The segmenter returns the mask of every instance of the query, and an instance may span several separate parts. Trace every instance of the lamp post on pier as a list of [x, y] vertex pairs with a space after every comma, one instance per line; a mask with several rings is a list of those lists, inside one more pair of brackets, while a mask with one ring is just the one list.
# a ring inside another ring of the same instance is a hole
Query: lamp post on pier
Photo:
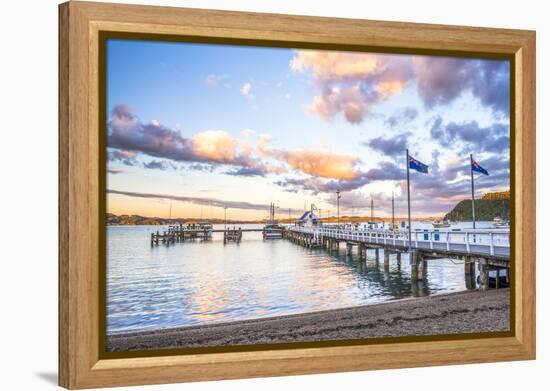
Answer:
[[340, 222], [339, 205], [339, 201], [341, 197], [340, 193], [341, 193], [339, 189], [336, 191], [337, 199], [337, 224], [339, 228]]

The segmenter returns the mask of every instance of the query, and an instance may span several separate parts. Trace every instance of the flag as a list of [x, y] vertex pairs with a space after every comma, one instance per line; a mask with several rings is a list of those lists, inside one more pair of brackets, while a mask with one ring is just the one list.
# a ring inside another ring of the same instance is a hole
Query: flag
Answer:
[[477, 172], [487, 175], [489, 175], [488, 171], [479, 165], [476, 161], [472, 159], [471, 164], [471, 170]]
[[423, 173], [427, 174], [428, 172], [428, 165], [422, 163], [415, 159], [411, 156], [409, 156], [409, 168], [417, 171]]

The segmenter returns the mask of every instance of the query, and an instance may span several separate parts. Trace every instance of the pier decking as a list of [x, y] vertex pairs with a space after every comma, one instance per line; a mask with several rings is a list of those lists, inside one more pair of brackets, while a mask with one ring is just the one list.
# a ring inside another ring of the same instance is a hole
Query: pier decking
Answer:
[[[510, 255], [509, 232], [501, 230], [476, 230], [454, 231], [425, 230], [412, 232], [412, 248], [436, 255], [452, 255], [461, 256], [476, 255], [488, 257], [497, 260], [508, 260]], [[408, 231], [397, 231], [374, 229], [353, 229], [314, 227], [287, 227], [288, 232], [296, 233], [310, 237], [312, 244], [322, 244], [322, 240], [329, 239], [344, 241], [353, 245], [366, 244], [373, 246], [388, 247], [401, 251], [407, 251], [409, 244]]]

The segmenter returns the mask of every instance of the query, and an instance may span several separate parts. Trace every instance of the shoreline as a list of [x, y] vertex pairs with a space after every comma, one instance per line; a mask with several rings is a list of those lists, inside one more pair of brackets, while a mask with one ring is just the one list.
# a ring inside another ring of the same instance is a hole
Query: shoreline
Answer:
[[345, 308], [263, 318], [210, 324], [113, 334], [106, 338], [106, 352], [124, 352], [141, 350], [181, 348], [191, 348], [283, 343], [310, 342], [407, 336], [417, 336], [509, 331], [510, 290], [506, 288], [486, 291], [474, 290], [412, 298]]

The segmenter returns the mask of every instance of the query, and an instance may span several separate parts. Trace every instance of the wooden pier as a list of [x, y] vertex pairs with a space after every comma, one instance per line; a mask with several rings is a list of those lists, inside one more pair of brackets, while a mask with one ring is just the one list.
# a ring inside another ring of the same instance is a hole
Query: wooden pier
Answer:
[[228, 229], [223, 231], [223, 241], [225, 245], [228, 242], [233, 242], [240, 243], [242, 236], [243, 232], [241, 228], [240, 227], [237, 229]]
[[223, 233], [223, 240], [224, 244], [228, 242], [240, 242], [244, 232], [262, 232], [262, 228], [230, 228], [222, 229], [202, 228], [198, 225], [194, 224], [183, 225], [183, 224], [173, 226], [169, 226], [167, 230], [152, 232], [150, 238], [151, 246], [155, 246], [160, 244], [164, 244], [168, 245], [181, 242], [198, 240], [203, 241], [208, 241], [212, 240], [213, 233]]
[[175, 226], [169, 226], [168, 229], [163, 231], [162, 233], [158, 231], [151, 233], [151, 246], [162, 244], [172, 244], [178, 242], [182, 242], [190, 240], [211, 240], [213, 229], [201, 228], [196, 225], [186, 225], [180, 224]]
[[329, 227], [304, 227], [295, 226], [286, 228], [282, 235], [287, 239], [309, 248], [324, 248], [331, 252], [339, 251], [341, 243], [345, 243], [347, 254], [352, 255], [354, 247], [360, 259], [366, 259], [368, 249], [374, 252], [376, 261], [379, 262], [381, 250], [383, 254], [384, 269], [389, 270], [391, 258], [400, 266], [402, 254], [408, 256], [411, 266], [411, 280], [420, 282], [426, 278], [429, 259], [448, 258], [464, 260], [466, 284], [468, 288], [476, 286], [476, 276], [475, 267], [477, 263], [479, 274], [479, 283], [482, 289], [488, 289], [491, 281], [490, 273], [495, 274], [494, 285], [498, 288], [501, 282], [501, 275], [509, 284], [510, 253], [509, 232], [501, 230], [481, 230], [447, 231], [432, 230], [414, 231], [411, 238], [411, 250], [409, 254], [409, 242], [408, 231], [400, 231]]

